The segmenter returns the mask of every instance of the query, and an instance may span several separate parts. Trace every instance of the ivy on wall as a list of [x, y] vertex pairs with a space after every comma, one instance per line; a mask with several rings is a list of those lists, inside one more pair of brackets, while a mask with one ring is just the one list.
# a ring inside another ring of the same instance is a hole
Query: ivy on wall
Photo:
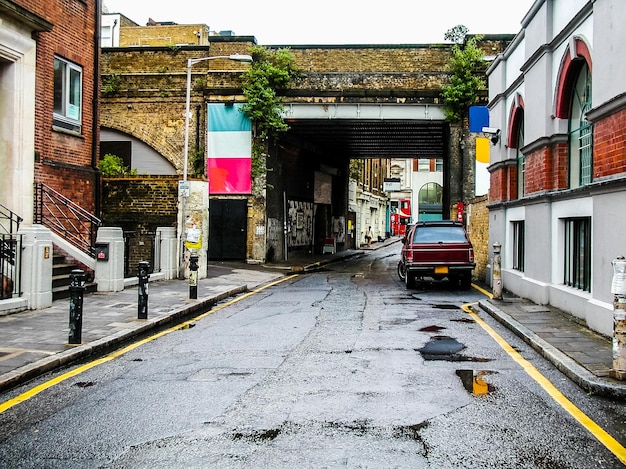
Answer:
[[242, 86], [246, 102], [243, 106], [243, 111], [252, 121], [255, 127], [255, 132], [252, 143], [252, 177], [256, 184], [261, 180], [265, 181], [267, 150], [267, 143], [281, 133], [287, 131], [289, 127], [283, 120], [282, 115], [283, 106], [278, 91], [289, 87], [293, 79], [299, 76], [299, 72], [295, 64], [295, 58], [288, 48], [273, 50], [268, 49], [262, 46], [253, 46], [250, 50], [250, 54], [253, 58], [253, 64], [242, 74]]

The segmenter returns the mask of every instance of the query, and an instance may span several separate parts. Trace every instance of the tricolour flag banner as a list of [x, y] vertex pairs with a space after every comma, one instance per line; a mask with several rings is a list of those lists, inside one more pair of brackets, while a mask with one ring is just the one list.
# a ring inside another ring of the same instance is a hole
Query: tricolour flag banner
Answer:
[[251, 173], [251, 123], [241, 110], [241, 104], [226, 105], [222, 103], [209, 103], [208, 108], [208, 145], [207, 174], [209, 178], [209, 194], [250, 194], [252, 189]]

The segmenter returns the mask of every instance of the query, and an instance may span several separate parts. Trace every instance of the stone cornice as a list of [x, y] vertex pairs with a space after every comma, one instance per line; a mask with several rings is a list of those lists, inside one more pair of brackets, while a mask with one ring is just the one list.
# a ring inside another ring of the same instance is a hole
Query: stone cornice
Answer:
[[29, 27], [34, 31], [43, 32], [48, 32], [52, 30], [53, 24], [43, 18], [20, 6], [9, 0], [0, 0], [0, 13], [13, 18], [23, 23]]
[[626, 109], [626, 93], [622, 93], [588, 112], [586, 116], [590, 123], [595, 123], [620, 111]]

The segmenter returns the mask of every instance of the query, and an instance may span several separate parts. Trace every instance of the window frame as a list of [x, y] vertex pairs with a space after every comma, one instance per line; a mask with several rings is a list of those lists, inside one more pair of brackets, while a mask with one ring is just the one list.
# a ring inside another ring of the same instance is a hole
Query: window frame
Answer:
[[591, 292], [592, 268], [592, 262], [591, 258], [592, 248], [592, 230], [591, 217], [574, 217], [562, 219], [564, 227], [563, 246], [563, 279], [564, 285], [587, 292]]
[[58, 130], [68, 131], [73, 133], [80, 134], [82, 130], [83, 90], [83, 67], [56, 55], [54, 57], [54, 85], [53, 120], [53, 127]]
[[575, 188], [584, 186], [593, 182], [593, 128], [586, 118], [586, 114], [592, 107], [592, 78], [590, 69], [586, 62], [582, 61], [582, 65], [574, 82], [572, 89], [570, 111], [568, 122], [569, 144], [569, 188]]
[[523, 220], [511, 221], [513, 250], [512, 257], [512, 262], [513, 260], [512, 268], [517, 271], [524, 272], [525, 264], [525, 221]]

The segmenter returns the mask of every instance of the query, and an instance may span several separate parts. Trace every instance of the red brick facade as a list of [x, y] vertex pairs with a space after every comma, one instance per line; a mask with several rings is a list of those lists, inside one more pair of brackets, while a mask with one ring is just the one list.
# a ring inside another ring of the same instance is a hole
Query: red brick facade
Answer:
[[626, 154], [623, 152], [626, 147], [626, 111], [624, 109], [598, 122], [594, 126], [594, 178], [598, 178], [609, 176], [626, 172]]
[[489, 200], [492, 201], [508, 201], [516, 198], [517, 190], [517, 166], [504, 165], [491, 171], [490, 177]]
[[[37, 101], [35, 115], [35, 182], [43, 182], [92, 213], [96, 210], [95, 190], [97, 183], [94, 168], [96, 164], [94, 158], [98, 134], [97, 125], [97, 105], [98, 94], [94, 86], [98, 59], [98, 50], [95, 46], [99, 21], [96, 0], [62, 0], [54, 3], [37, 1], [17, 0], [15, 3], [52, 24], [52, 31], [36, 33], [37, 45], [36, 86]], [[82, 68], [81, 133], [71, 133], [53, 128], [54, 82], [54, 61], [56, 55]]]
[[[525, 156], [525, 180], [524, 195], [530, 195], [537, 193], [568, 188], [568, 147], [566, 143], [560, 143], [545, 147]], [[493, 169], [490, 176], [490, 202], [496, 202], [507, 201], [517, 199], [518, 169], [516, 164], [500, 166]]]

